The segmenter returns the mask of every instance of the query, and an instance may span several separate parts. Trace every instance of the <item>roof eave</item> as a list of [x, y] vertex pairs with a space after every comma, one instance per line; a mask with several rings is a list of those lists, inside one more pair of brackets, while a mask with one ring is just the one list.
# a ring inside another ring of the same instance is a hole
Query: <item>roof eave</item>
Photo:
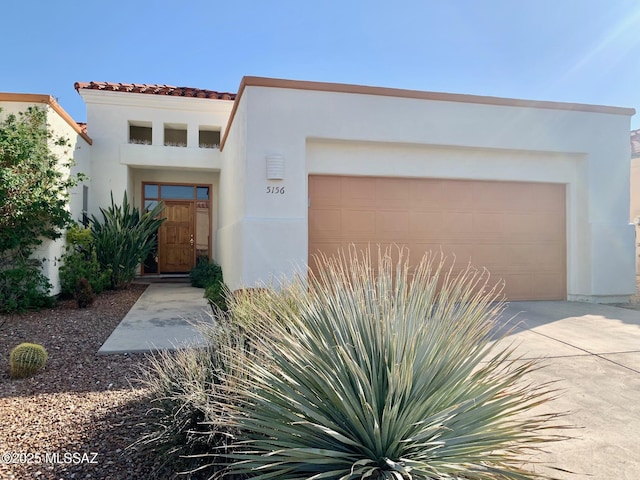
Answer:
[[45, 104], [49, 106], [69, 125], [90, 145], [94, 142], [92, 140], [73, 119], [58, 103], [51, 95], [39, 94], [7, 93], [0, 92], [0, 101], [20, 102]]

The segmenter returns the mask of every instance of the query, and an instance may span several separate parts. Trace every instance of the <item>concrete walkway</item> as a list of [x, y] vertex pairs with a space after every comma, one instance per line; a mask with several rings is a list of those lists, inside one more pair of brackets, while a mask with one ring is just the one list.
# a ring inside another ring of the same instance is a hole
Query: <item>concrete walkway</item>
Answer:
[[[533, 373], [530, 379], [537, 384], [552, 382], [563, 394], [551, 404], [552, 411], [569, 412], [563, 421], [579, 428], [568, 432], [574, 439], [549, 445], [548, 452], [538, 453], [532, 460], [575, 472], [571, 474], [553, 471], [537, 466], [536, 470], [564, 480], [593, 479], [640, 480], [640, 311], [593, 304], [569, 302], [515, 302], [508, 305], [503, 318], [507, 319], [515, 315], [518, 326], [502, 341], [517, 344], [516, 355], [526, 358], [544, 359], [544, 368]], [[198, 343], [202, 340], [189, 321], [210, 321], [208, 305], [202, 297], [203, 291], [184, 284], [151, 284], [101, 349], [99, 353], [138, 352]]]
[[212, 322], [209, 314], [211, 310], [204, 298], [204, 290], [185, 283], [152, 283], [145, 291], [99, 350], [97, 354], [147, 352], [151, 350], [174, 349], [179, 346], [199, 344], [203, 341], [194, 324], [201, 322]]

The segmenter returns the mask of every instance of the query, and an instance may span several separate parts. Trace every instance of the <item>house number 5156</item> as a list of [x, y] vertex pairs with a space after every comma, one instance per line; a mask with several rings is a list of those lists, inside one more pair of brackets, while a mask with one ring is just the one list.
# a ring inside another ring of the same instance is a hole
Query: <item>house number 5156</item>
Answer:
[[277, 186], [275, 187], [271, 186], [267, 186], [266, 189], [266, 193], [269, 194], [279, 194], [283, 195], [285, 192], [285, 187], [283, 186]]

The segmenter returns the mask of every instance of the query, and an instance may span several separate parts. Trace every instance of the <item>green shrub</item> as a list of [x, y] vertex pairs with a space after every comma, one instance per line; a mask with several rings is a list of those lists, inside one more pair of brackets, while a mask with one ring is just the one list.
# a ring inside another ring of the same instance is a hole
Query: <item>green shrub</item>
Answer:
[[[532, 361], [511, 362], [512, 352], [493, 343], [502, 307], [497, 289], [486, 288], [484, 275], [470, 269], [455, 274], [433, 258], [425, 257], [417, 267], [411, 269], [405, 257], [394, 263], [390, 255], [379, 255], [376, 261], [351, 254], [338, 260], [320, 259], [317, 278], [299, 279], [287, 290], [253, 297], [255, 302], [242, 308], [253, 318], [249, 338], [256, 354], [243, 363], [246, 369], [237, 388], [230, 391], [229, 404], [236, 403], [238, 442], [229, 474], [246, 474], [256, 479], [322, 478], [327, 479], [531, 479], [540, 477], [523, 469], [523, 456], [558, 438], [546, 433], [556, 415], [531, 412], [554, 395], [546, 386], [534, 386], [523, 378], [539, 366]], [[271, 322], [266, 311], [279, 311], [284, 320]], [[290, 306], [292, 295], [296, 300], [295, 309]]]
[[159, 218], [164, 210], [163, 204], [159, 203], [150, 211], [146, 211], [141, 214], [138, 208], [129, 203], [125, 191], [121, 206], [116, 206], [111, 194], [111, 206], [105, 209], [101, 208], [102, 220], [92, 216], [91, 221], [91, 230], [98, 262], [102, 271], [110, 271], [110, 288], [115, 289], [125, 288], [135, 279], [136, 269], [146, 258], [155, 245], [155, 239], [154, 235], [165, 219]]
[[223, 282], [223, 276], [221, 267], [214, 262], [209, 262], [208, 258], [199, 258], [196, 264], [189, 273], [191, 285], [198, 288], [205, 288], [216, 283]]
[[49, 292], [52, 287], [47, 278], [42, 272], [39, 261], [31, 259], [25, 260], [19, 257], [10, 259], [0, 257], [0, 312], [24, 311], [30, 309], [38, 309], [55, 305], [55, 298], [50, 296]]
[[227, 304], [226, 297], [228, 293], [224, 285], [222, 270], [220, 266], [214, 262], [210, 262], [207, 258], [199, 258], [195, 266], [189, 274], [192, 287], [205, 288], [204, 296], [207, 300], [215, 317], [221, 311], [223, 312], [227, 310]]
[[204, 296], [212, 309], [214, 316], [217, 316], [218, 310], [223, 312], [227, 311], [227, 299], [226, 301], [227, 291], [225, 286], [221, 281], [217, 281], [210, 284], [205, 288]]
[[[68, 138], [56, 136], [47, 123], [48, 108], [33, 106], [17, 114], [10, 113], [0, 120], [0, 252], [28, 258], [45, 239], [57, 239], [72, 220], [68, 207], [70, 196], [70, 190], [86, 177], [81, 174], [69, 176], [69, 171], [73, 165], [73, 161], [69, 159], [73, 150]], [[60, 155], [54, 152], [52, 147], [62, 149]]]
[[72, 246], [82, 252], [89, 252], [93, 250], [93, 241], [90, 228], [86, 228], [77, 224], [72, 224], [67, 230], [65, 234], [67, 244]]
[[67, 243], [66, 252], [62, 258], [62, 265], [59, 270], [61, 289], [61, 294], [67, 296], [74, 294], [78, 281], [82, 278], [87, 278], [93, 292], [99, 294], [110, 285], [111, 273], [111, 269], [103, 270], [98, 262], [90, 229], [74, 225], [67, 230], [66, 237]]
[[10, 358], [9, 362], [10, 368], [10, 377], [16, 379], [25, 378], [36, 373], [45, 366], [48, 356], [47, 352], [41, 345], [30, 343], [22, 343], [14, 348], [10, 353]]
[[[81, 174], [69, 174], [74, 162], [69, 160], [71, 145], [68, 138], [55, 136], [47, 124], [47, 108], [33, 106], [18, 114], [9, 113], [0, 120], [0, 311], [7, 312], [50, 306], [53, 302], [49, 295], [51, 284], [42, 274], [39, 262], [32, 259], [42, 242], [59, 238], [72, 219], [68, 207], [71, 189], [86, 177]], [[55, 150], [62, 149], [60, 155], [53, 151]]]

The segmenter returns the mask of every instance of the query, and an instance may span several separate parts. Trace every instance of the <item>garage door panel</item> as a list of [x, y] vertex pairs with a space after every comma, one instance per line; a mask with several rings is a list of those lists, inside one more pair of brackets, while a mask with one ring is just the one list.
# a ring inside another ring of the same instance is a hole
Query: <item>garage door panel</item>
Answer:
[[480, 265], [492, 270], [492, 268], [499, 267], [505, 263], [505, 249], [506, 245], [493, 243], [489, 244], [476, 244], [473, 249], [472, 256], [474, 265]]
[[366, 241], [362, 242], [349, 242], [346, 241], [342, 242], [320, 243], [315, 243], [310, 246], [310, 253], [318, 253], [319, 250], [326, 255], [335, 255], [345, 253], [355, 249], [359, 257], [364, 252], [369, 252], [373, 253], [377, 252], [377, 248], [379, 244], [382, 248], [393, 246], [391, 243], [379, 242], [370, 242]]
[[[552, 273], [548, 274], [543, 274], [537, 275], [532, 278], [532, 285], [534, 296], [542, 298], [551, 298], [555, 295], [557, 291], [564, 291], [565, 287], [564, 279], [559, 278], [559, 276]], [[527, 297], [522, 299], [528, 299]]]
[[435, 226], [440, 225], [443, 220], [444, 213], [440, 212], [410, 211], [409, 215], [410, 223], [410, 232], [412, 236], [420, 238], [427, 238], [430, 236], [437, 236], [438, 232]]
[[527, 238], [535, 238], [541, 234], [539, 225], [541, 220], [539, 215], [526, 213], [518, 213], [514, 212], [504, 214], [503, 220], [504, 224], [504, 230], [510, 232], [511, 235]]
[[390, 241], [392, 242], [397, 239], [407, 239], [409, 234], [409, 212], [405, 211], [378, 211], [376, 214], [376, 231], [377, 237], [384, 241]]
[[376, 197], [376, 183], [375, 179], [368, 178], [344, 177], [341, 190], [341, 206], [348, 208], [356, 208], [361, 207], [370, 208], [375, 205]]
[[532, 276], [520, 274], [503, 274], [499, 272], [491, 272], [491, 282], [503, 282], [504, 286], [503, 294], [510, 300], [524, 300], [533, 298]]
[[368, 238], [374, 238], [376, 231], [376, 212], [373, 210], [368, 210], [346, 209], [341, 211], [341, 223], [342, 235], [348, 238], [353, 235], [359, 235], [366, 234]]
[[554, 244], [533, 244], [528, 245], [531, 269], [552, 271], [557, 270], [557, 265], [564, 263], [564, 252], [554, 246]]
[[553, 242], [565, 240], [565, 234], [564, 215], [561, 219], [557, 213], [546, 213], [544, 214], [538, 214], [532, 217], [532, 223], [535, 229], [537, 236], [540, 240], [551, 241]]
[[442, 216], [440, 223], [438, 226], [444, 235], [448, 235], [453, 234], [457, 236], [461, 234], [471, 234], [473, 231], [473, 213], [466, 213], [452, 212]]
[[315, 177], [314, 182], [309, 182], [309, 198], [313, 198], [314, 208], [335, 207], [340, 207], [342, 202], [341, 195], [341, 183], [338, 183], [332, 180], [333, 177]]
[[519, 268], [525, 267], [528, 269], [534, 268], [540, 261], [532, 254], [530, 244], [512, 245], [505, 246], [505, 259], [509, 264]]
[[319, 209], [315, 211], [313, 219], [309, 223], [309, 237], [322, 241], [340, 236], [342, 231], [341, 214], [341, 210], [325, 210]]
[[485, 182], [472, 182], [474, 195], [475, 209], [483, 211], [499, 211], [503, 212], [516, 211], [526, 212], [535, 209], [529, 189], [527, 184], [520, 183], [494, 182], [487, 181]]
[[539, 298], [549, 298], [557, 295], [557, 291], [564, 288], [564, 284], [561, 283], [557, 276], [540, 274], [536, 275], [514, 274], [503, 274], [495, 271], [492, 275], [492, 281], [500, 280], [504, 281], [504, 294], [510, 301], [529, 300]]
[[502, 236], [504, 235], [505, 221], [504, 214], [494, 212], [490, 213], [473, 213], [473, 232], [476, 234], [488, 234], [489, 239], [490, 238], [497, 235]]
[[436, 255], [443, 253], [444, 256], [456, 258], [456, 262], [466, 265], [472, 257], [473, 253], [474, 245], [461, 243], [457, 244], [428, 243], [416, 242], [415, 241], [410, 244], [410, 249], [411, 257], [416, 261], [426, 253], [430, 253]]
[[409, 203], [419, 210], [432, 211], [441, 211], [440, 205], [444, 203], [448, 200], [454, 200], [460, 197], [457, 194], [447, 191], [439, 181], [430, 180], [411, 179], [407, 181], [407, 187], [409, 194]]
[[484, 183], [477, 183], [473, 184], [473, 189], [475, 205], [475, 209], [481, 211], [503, 211], [510, 208], [507, 204], [510, 198], [515, 193], [513, 188], [507, 187], [496, 191], [495, 184], [494, 182], [486, 182]]
[[[439, 180], [440, 181], [434, 181], [434, 189], [438, 196], [437, 200], [434, 202], [436, 207], [443, 208], [448, 211], [457, 210], [466, 210], [475, 202], [473, 191], [469, 189], [469, 185], [464, 182], [455, 182]], [[419, 184], [422, 180], [414, 180]]]
[[422, 179], [412, 179], [408, 181], [408, 190], [410, 193], [410, 202], [416, 209], [430, 211], [442, 211], [443, 207], [448, 211], [467, 210], [475, 204], [474, 191], [465, 183], [453, 184], [449, 181]]
[[436, 207], [437, 203], [439, 202], [440, 196], [439, 190], [435, 189], [435, 183], [426, 181], [422, 183], [409, 180], [407, 183], [407, 189], [409, 193], [409, 204], [419, 209], [429, 211], [439, 211]]
[[344, 248], [342, 242], [314, 242], [309, 245], [309, 256], [308, 263], [311, 268], [315, 271], [316, 256], [323, 254], [327, 256], [335, 256], [339, 254]]
[[564, 206], [566, 194], [564, 188], [558, 188], [558, 185], [550, 184], [533, 184], [536, 190], [530, 193], [534, 201], [531, 202], [533, 208], [539, 212], [550, 212], [554, 213], [560, 205]]
[[375, 185], [375, 189], [374, 193], [375, 197], [375, 204], [377, 208], [390, 209], [398, 208], [405, 209], [410, 200], [410, 193], [405, 179], [378, 179]]
[[504, 278], [507, 298], [511, 300], [566, 299], [565, 185], [511, 182], [402, 178], [318, 176], [311, 175], [309, 179], [310, 208], [309, 213], [309, 252], [319, 249], [332, 254], [355, 243], [358, 249], [395, 244], [409, 247], [411, 260], [417, 263], [425, 252], [440, 253], [456, 257], [456, 271], [470, 263], [479, 268], [486, 267], [491, 273], [493, 282]]

